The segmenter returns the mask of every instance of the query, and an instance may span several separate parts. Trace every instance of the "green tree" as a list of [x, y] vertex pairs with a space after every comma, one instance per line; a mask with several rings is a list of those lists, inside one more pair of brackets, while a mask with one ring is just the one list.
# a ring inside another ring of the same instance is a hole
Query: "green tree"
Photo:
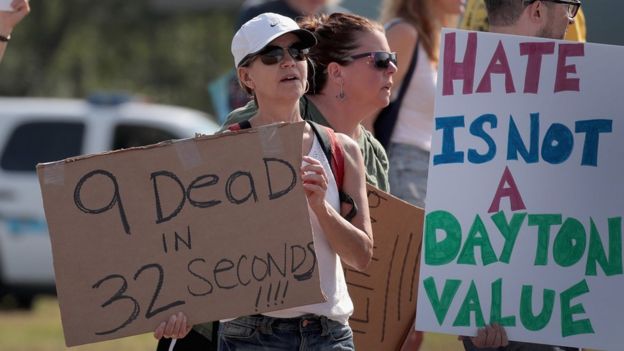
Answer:
[[231, 68], [233, 64], [229, 48], [233, 32], [233, 23], [237, 9], [165, 13], [156, 11], [149, 0], [122, 1], [118, 0], [95, 1], [83, 0], [31, 0], [32, 12], [14, 31], [14, 36], [0, 69], [0, 95], [21, 96], [84, 97], [95, 91], [109, 90], [124, 91], [145, 96], [155, 101], [191, 107], [211, 112], [211, 102], [206, 88], [208, 82]]

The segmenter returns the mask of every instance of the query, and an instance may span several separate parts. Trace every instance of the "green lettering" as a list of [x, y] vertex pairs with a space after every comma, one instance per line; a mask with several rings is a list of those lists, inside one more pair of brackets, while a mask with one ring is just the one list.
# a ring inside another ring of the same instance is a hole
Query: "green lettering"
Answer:
[[594, 332], [590, 319], [583, 319], [575, 321], [572, 319], [574, 314], [586, 313], [582, 304], [577, 304], [573, 306], [570, 306], [570, 301], [574, 298], [589, 292], [589, 288], [585, 280], [583, 280], [561, 293], [560, 297], [561, 309], [561, 316], [562, 336], [564, 337], [581, 334], [593, 334]]
[[429, 277], [423, 281], [424, 287], [439, 324], [442, 325], [450, 306], [461, 283], [461, 280], [454, 280], [450, 279], [445, 281], [445, 283], [441, 298], [439, 298], [433, 277]]
[[[430, 213], [426, 217], [425, 232], [425, 263], [428, 265], [443, 265], [452, 262], [456, 257], [461, 245], [461, 227], [459, 221], [450, 213], [446, 211], [435, 211]], [[443, 230], [446, 234], [446, 238], [438, 242], [436, 235], [438, 230]]]
[[589, 247], [586, 268], [586, 275], [591, 276], [597, 276], [597, 271], [596, 262], [599, 263], [606, 276], [610, 276], [623, 273], [622, 258], [622, 224], [621, 217], [608, 218], [609, 244], [609, 260], [607, 260], [600, 236], [593, 220], [594, 219], [590, 219], [590, 232]]
[[516, 326], [516, 321], [515, 316], [502, 317], [502, 279], [499, 279], [492, 283], [492, 299], [490, 315], [490, 324], [496, 323], [502, 326]]
[[491, 245], [487, 231], [484, 224], [479, 215], [477, 215], [474, 220], [465, 243], [458, 258], [457, 263], [460, 264], [476, 265], [474, 252], [475, 246], [480, 246], [481, 258], [484, 266], [496, 262], [497, 258]]
[[457, 316], [452, 326], [470, 326], [470, 315], [473, 311], [475, 315], [475, 322], [477, 327], [485, 327], [485, 321], [482, 312], [478, 294], [474, 281], [471, 281], [471, 283], [464, 300], [461, 306]]
[[504, 212], [501, 211], [491, 217], [498, 229], [505, 239], [505, 243], [499, 259], [500, 262], [509, 263], [513, 248], [521, 227], [527, 215], [526, 213], [515, 213], [512, 217], [510, 222], [507, 222]]
[[553, 256], [555, 262], [562, 267], [568, 267], [574, 265], [583, 257], [586, 246], [586, 232], [581, 222], [573, 218], [567, 218], [564, 222], [557, 234], [553, 246]]
[[528, 215], [528, 226], [538, 226], [538, 239], [535, 260], [535, 265], [547, 265], [548, 259], [548, 252], [550, 232], [550, 227], [553, 225], [558, 225], [562, 223], [562, 216], [559, 214], [540, 214], [536, 215]]
[[555, 290], [544, 289], [543, 296], [542, 310], [537, 316], [533, 314], [532, 305], [533, 307], [532, 298], [533, 287], [529, 285], [523, 285], [521, 294], [520, 307], [520, 317], [522, 324], [527, 330], [536, 331], [543, 329], [547, 325], [550, 320], [552, 315], [555, 297]]

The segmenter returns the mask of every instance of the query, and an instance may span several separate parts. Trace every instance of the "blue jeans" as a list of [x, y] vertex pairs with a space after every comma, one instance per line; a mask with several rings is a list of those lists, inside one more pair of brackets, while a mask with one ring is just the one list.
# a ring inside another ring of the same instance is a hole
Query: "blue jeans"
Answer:
[[296, 318], [276, 318], [260, 315], [238, 317], [234, 320], [220, 324], [218, 335], [218, 351], [242, 351], [279, 350], [298, 351], [309, 350], [354, 351], [353, 336], [351, 328], [347, 325], [343, 325], [324, 316], [306, 315]]
[[401, 199], [419, 207], [424, 208], [427, 188], [427, 181], [429, 161], [429, 152], [413, 145], [397, 143], [391, 143], [389, 149], [389, 180], [391, 193]]

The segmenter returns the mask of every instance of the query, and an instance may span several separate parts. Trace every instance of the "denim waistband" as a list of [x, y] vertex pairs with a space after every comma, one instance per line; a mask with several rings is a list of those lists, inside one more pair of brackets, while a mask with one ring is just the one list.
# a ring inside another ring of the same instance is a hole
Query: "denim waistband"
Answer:
[[238, 318], [230, 322], [240, 323], [257, 328], [261, 332], [265, 334], [272, 334], [273, 330], [290, 331], [297, 331], [315, 333], [319, 332], [323, 335], [327, 335], [329, 332], [331, 322], [336, 323], [324, 316], [320, 316], [312, 314], [308, 314], [294, 318], [278, 318], [257, 314]]

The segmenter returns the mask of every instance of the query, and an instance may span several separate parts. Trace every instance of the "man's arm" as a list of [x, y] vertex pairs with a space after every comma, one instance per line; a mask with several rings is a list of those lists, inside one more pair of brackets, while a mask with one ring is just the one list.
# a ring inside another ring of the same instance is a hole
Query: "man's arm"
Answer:
[[27, 0], [13, 0], [11, 5], [14, 11], [10, 12], [4, 11], [0, 11], [0, 62], [4, 54], [5, 50], [11, 37], [11, 34], [15, 26], [30, 12], [30, 8], [29, 4]]

